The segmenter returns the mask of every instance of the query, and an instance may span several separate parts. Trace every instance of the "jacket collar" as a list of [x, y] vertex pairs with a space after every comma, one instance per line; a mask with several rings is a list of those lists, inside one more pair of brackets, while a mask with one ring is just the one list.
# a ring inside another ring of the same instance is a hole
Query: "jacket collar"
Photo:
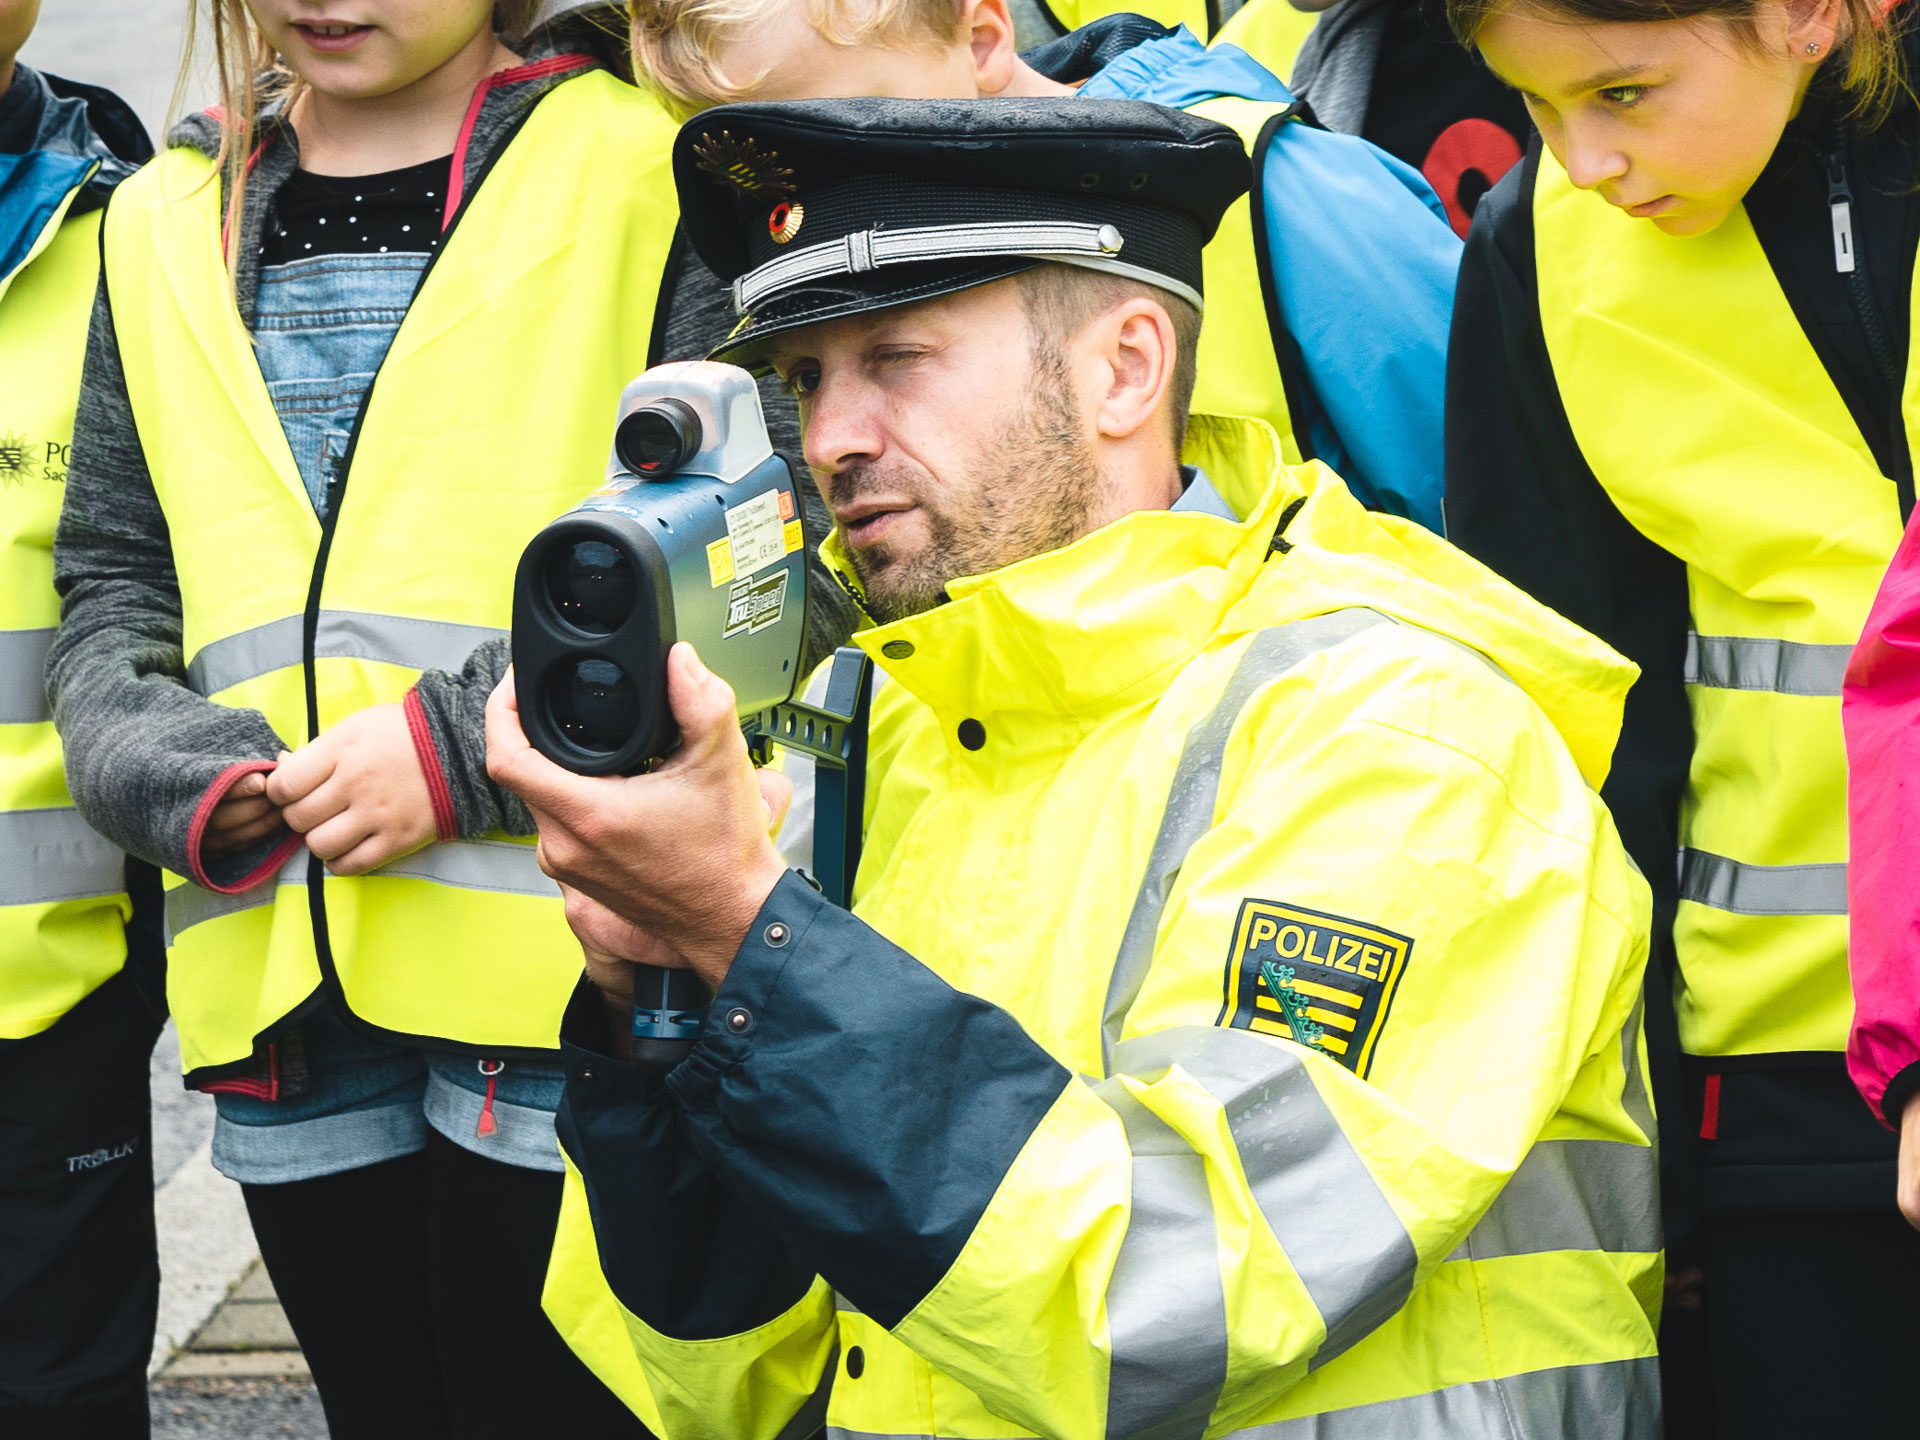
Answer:
[[[1156, 698], [1172, 674], [1212, 639], [1263, 569], [1281, 512], [1296, 491], [1273, 431], [1262, 422], [1196, 415], [1190, 427], [1184, 461], [1202, 470], [1231, 509], [1248, 517], [1237, 523], [1197, 510], [1137, 512], [1061, 549], [949, 586], [950, 601], [932, 611], [865, 631], [855, 639], [895, 681], [932, 708], [950, 732], [960, 719], [978, 719], [992, 731], [997, 721], [1038, 720], [1066, 740], [1115, 712]], [[850, 573], [836, 533], [822, 547], [827, 563], [845, 580]]]

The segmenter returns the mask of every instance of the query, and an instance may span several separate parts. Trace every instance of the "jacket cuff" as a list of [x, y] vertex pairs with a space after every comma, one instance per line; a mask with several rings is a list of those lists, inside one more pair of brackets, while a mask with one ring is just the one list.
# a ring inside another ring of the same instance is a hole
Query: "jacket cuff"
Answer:
[[433, 813], [437, 840], [444, 842], [459, 838], [457, 821], [441, 755], [437, 747], [416, 685], [408, 690], [402, 702], [410, 737], [427, 786]]
[[923, 1300], [956, 1260], [1028, 1139], [1073, 1079], [1005, 1010], [954, 988], [852, 914], [830, 903], [789, 870], [758, 912], [691, 1054], [665, 1079], [707, 1164], [781, 1235], [788, 1248], [879, 1323], [890, 1328]]
[[703, 1160], [660, 1077], [619, 1060], [600, 991], [584, 979], [570, 1001], [560, 1031], [565, 1087], [555, 1123], [562, 1148], [582, 1175], [603, 1275], [622, 1307], [656, 1331], [678, 1341], [714, 1340], [759, 1328], [798, 1305], [812, 1287], [813, 1273], [796, 1260], [761, 1218], [717, 1179]]
[[204, 888], [222, 894], [238, 894], [267, 881], [302, 846], [301, 836], [290, 831], [280, 838], [269, 837], [230, 855], [210, 859], [203, 852], [205, 832], [215, 810], [234, 785], [245, 776], [275, 770], [276, 761], [261, 760], [235, 763], [221, 772], [203, 794], [190, 819], [187, 843], [190, 879]]
[[1896, 1131], [1900, 1130], [1902, 1113], [1915, 1094], [1920, 1091], [1920, 1061], [1915, 1061], [1895, 1073], [1888, 1082], [1880, 1098], [1879, 1113], [1884, 1123]]

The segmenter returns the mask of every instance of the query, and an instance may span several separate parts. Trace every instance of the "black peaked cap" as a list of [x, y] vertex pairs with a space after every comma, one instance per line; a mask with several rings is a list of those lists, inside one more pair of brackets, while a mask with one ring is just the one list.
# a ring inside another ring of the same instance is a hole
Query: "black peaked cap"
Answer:
[[1229, 206], [1248, 190], [1251, 168], [1242, 141], [1230, 127], [1145, 102], [1060, 97], [974, 100], [844, 99], [736, 104], [707, 110], [682, 127], [673, 150], [675, 176], [687, 237], [703, 261], [733, 288], [740, 325], [712, 358], [753, 366], [770, 336], [805, 325], [947, 294], [1008, 276], [1050, 260], [1133, 276], [1199, 301], [1202, 251]]

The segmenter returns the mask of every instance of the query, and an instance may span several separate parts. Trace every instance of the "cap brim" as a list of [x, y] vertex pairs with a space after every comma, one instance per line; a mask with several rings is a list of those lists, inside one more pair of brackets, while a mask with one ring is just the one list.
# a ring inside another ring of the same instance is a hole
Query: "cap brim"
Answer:
[[941, 265], [889, 267], [886, 271], [837, 278], [831, 282], [785, 292], [767, 301], [759, 313], [752, 315], [706, 358], [739, 366], [761, 375], [772, 369], [766, 357], [774, 339], [795, 330], [855, 315], [875, 313], [967, 290], [1034, 269], [1043, 262], [1029, 257], [1008, 257], [963, 266]]

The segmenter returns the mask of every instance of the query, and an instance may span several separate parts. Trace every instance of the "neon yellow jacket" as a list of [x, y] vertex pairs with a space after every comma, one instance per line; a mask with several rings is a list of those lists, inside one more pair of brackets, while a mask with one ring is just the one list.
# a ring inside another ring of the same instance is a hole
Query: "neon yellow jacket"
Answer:
[[849, 916], [788, 875], [754, 922], [698, 1048], [664, 1083], [607, 1060], [598, 997], [579, 995], [568, 1019], [570, 1081], [559, 1128], [574, 1165], [546, 1302], [563, 1335], [668, 1440], [773, 1440], [820, 1423], [845, 1436], [1657, 1436], [1654, 1324], [1662, 1277], [1655, 1172], [1637, 1012], [1650, 903], [1598, 799], [1632, 666], [1415, 525], [1365, 512], [1323, 466], [1283, 467], [1264, 426], [1197, 420], [1188, 451], [1245, 523], [1188, 512], [1134, 514], [1060, 551], [950, 586], [951, 604], [860, 636], [891, 677], [875, 707], [866, 852]]

